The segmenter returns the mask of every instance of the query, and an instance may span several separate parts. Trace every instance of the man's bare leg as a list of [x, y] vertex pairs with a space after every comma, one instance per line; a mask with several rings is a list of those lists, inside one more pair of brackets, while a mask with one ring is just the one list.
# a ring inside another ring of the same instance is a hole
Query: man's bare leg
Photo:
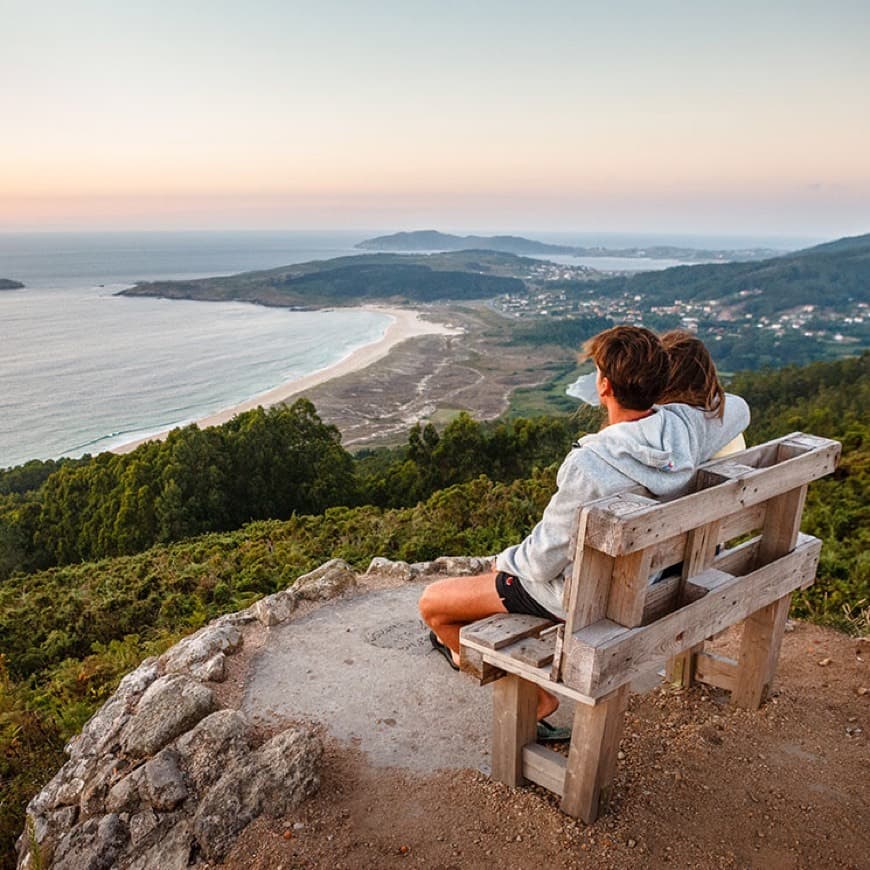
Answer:
[[[463, 626], [491, 615], [508, 612], [497, 592], [495, 580], [496, 571], [465, 577], [450, 578], [434, 582], [424, 590], [419, 603], [420, 612], [424, 621], [453, 653], [454, 662], [459, 665], [459, 632]], [[538, 687], [537, 719], [541, 720], [555, 711], [559, 705], [558, 698]]]

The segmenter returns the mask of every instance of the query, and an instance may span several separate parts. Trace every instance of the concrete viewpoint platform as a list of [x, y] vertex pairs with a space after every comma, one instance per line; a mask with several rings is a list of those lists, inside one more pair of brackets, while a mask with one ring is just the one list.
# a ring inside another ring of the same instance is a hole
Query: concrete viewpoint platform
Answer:
[[[252, 659], [241, 709], [256, 721], [265, 722], [281, 717], [322, 721], [332, 738], [361, 749], [373, 765], [398, 767], [424, 773], [446, 768], [490, 769], [491, 687], [480, 687], [472, 677], [453, 671], [441, 655], [432, 649], [416, 606], [425, 583], [418, 582], [335, 601], [299, 619], [271, 628], [264, 648]], [[571, 710], [565, 704], [551, 721], [570, 725]]]
[[242, 710], [256, 720], [267, 721], [276, 716], [320, 720], [334, 738], [363, 750], [371, 763], [428, 772], [447, 767], [489, 769], [490, 689], [478, 687], [473, 679], [450, 669], [444, 658], [432, 649], [416, 608], [424, 583], [414, 583], [333, 602], [301, 618], [272, 628], [266, 646], [251, 662]]

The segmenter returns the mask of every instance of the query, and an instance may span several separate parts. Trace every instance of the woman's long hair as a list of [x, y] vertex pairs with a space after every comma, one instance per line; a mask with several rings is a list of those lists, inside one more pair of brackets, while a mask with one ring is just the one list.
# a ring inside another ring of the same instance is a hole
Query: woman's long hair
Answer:
[[724, 391], [711, 356], [703, 342], [691, 333], [681, 330], [672, 330], [661, 336], [662, 343], [669, 356], [669, 379], [667, 387], [659, 400], [659, 404], [674, 403], [681, 403], [704, 409], [712, 416], [722, 418], [724, 411]]

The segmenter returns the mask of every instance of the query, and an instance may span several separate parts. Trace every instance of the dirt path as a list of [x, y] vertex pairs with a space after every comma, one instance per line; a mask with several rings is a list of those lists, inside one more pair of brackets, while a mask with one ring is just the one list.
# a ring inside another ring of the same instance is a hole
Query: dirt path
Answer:
[[[486, 769], [488, 726], [479, 724], [481, 706], [488, 717], [488, 692], [451, 671], [412, 636], [407, 606], [391, 597], [386, 610], [370, 595], [329, 606], [281, 629], [254, 658], [255, 671], [275, 682], [280, 660], [295, 662], [295, 682], [313, 690], [296, 691], [279, 712], [319, 713], [328, 749], [320, 793], [287, 819], [260, 819], [246, 829], [224, 865], [229, 868], [379, 868], [416, 866], [431, 868], [626, 867], [870, 868], [870, 755], [867, 741], [870, 649], [853, 638], [801, 623], [785, 637], [776, 692], [762, 710], [753, 713], [731, 709], [723, 692], [698, 688], [687, 692], [664, 687], [632, 697], [623, 738], [612, 812], [589, 827], [560, 814], [555, 798], [534, 786], [514, 790], [492, 782], [477, 767]], [[335, 676], [342, 673], [358, 687], [343, 696], [337, 682], [320, 687], [309, 660], [299, 661], [329, 612], [349, 623], [330, 635], [341, 647], [334, 658], [340, 663], [356, 655], [373, 682], [369, 687], [350, 664], [324, 666]], [[392, 679], [404, 680], [409, 673], [420, 694], [391, 705]], [[442, 724], [445, 699], [452, 700], [460, 720], [480, 728], [456, 739], [457, 723]], [[262, 709], [280, 706], [281, 691], [262, 697]], [[264, 686], [263, 680], [246, 688], [247, 707]], [[379, 672], [365, 656], [374, 655], [383, 667]], [[470, 696], [478, 706], [461, 716]], [[345, 651], [355, 636], [357, 653]]]

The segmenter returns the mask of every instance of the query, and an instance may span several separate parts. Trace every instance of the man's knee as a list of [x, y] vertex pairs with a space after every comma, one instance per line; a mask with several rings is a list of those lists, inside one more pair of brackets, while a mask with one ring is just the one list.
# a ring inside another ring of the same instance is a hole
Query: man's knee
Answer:
[[437, 594], [433, 593], [431, 584], [425, 588], [420, 598], [418, 605], [421, 617], [426, 624], [431, 626], [433, 621], [437, 615]]

